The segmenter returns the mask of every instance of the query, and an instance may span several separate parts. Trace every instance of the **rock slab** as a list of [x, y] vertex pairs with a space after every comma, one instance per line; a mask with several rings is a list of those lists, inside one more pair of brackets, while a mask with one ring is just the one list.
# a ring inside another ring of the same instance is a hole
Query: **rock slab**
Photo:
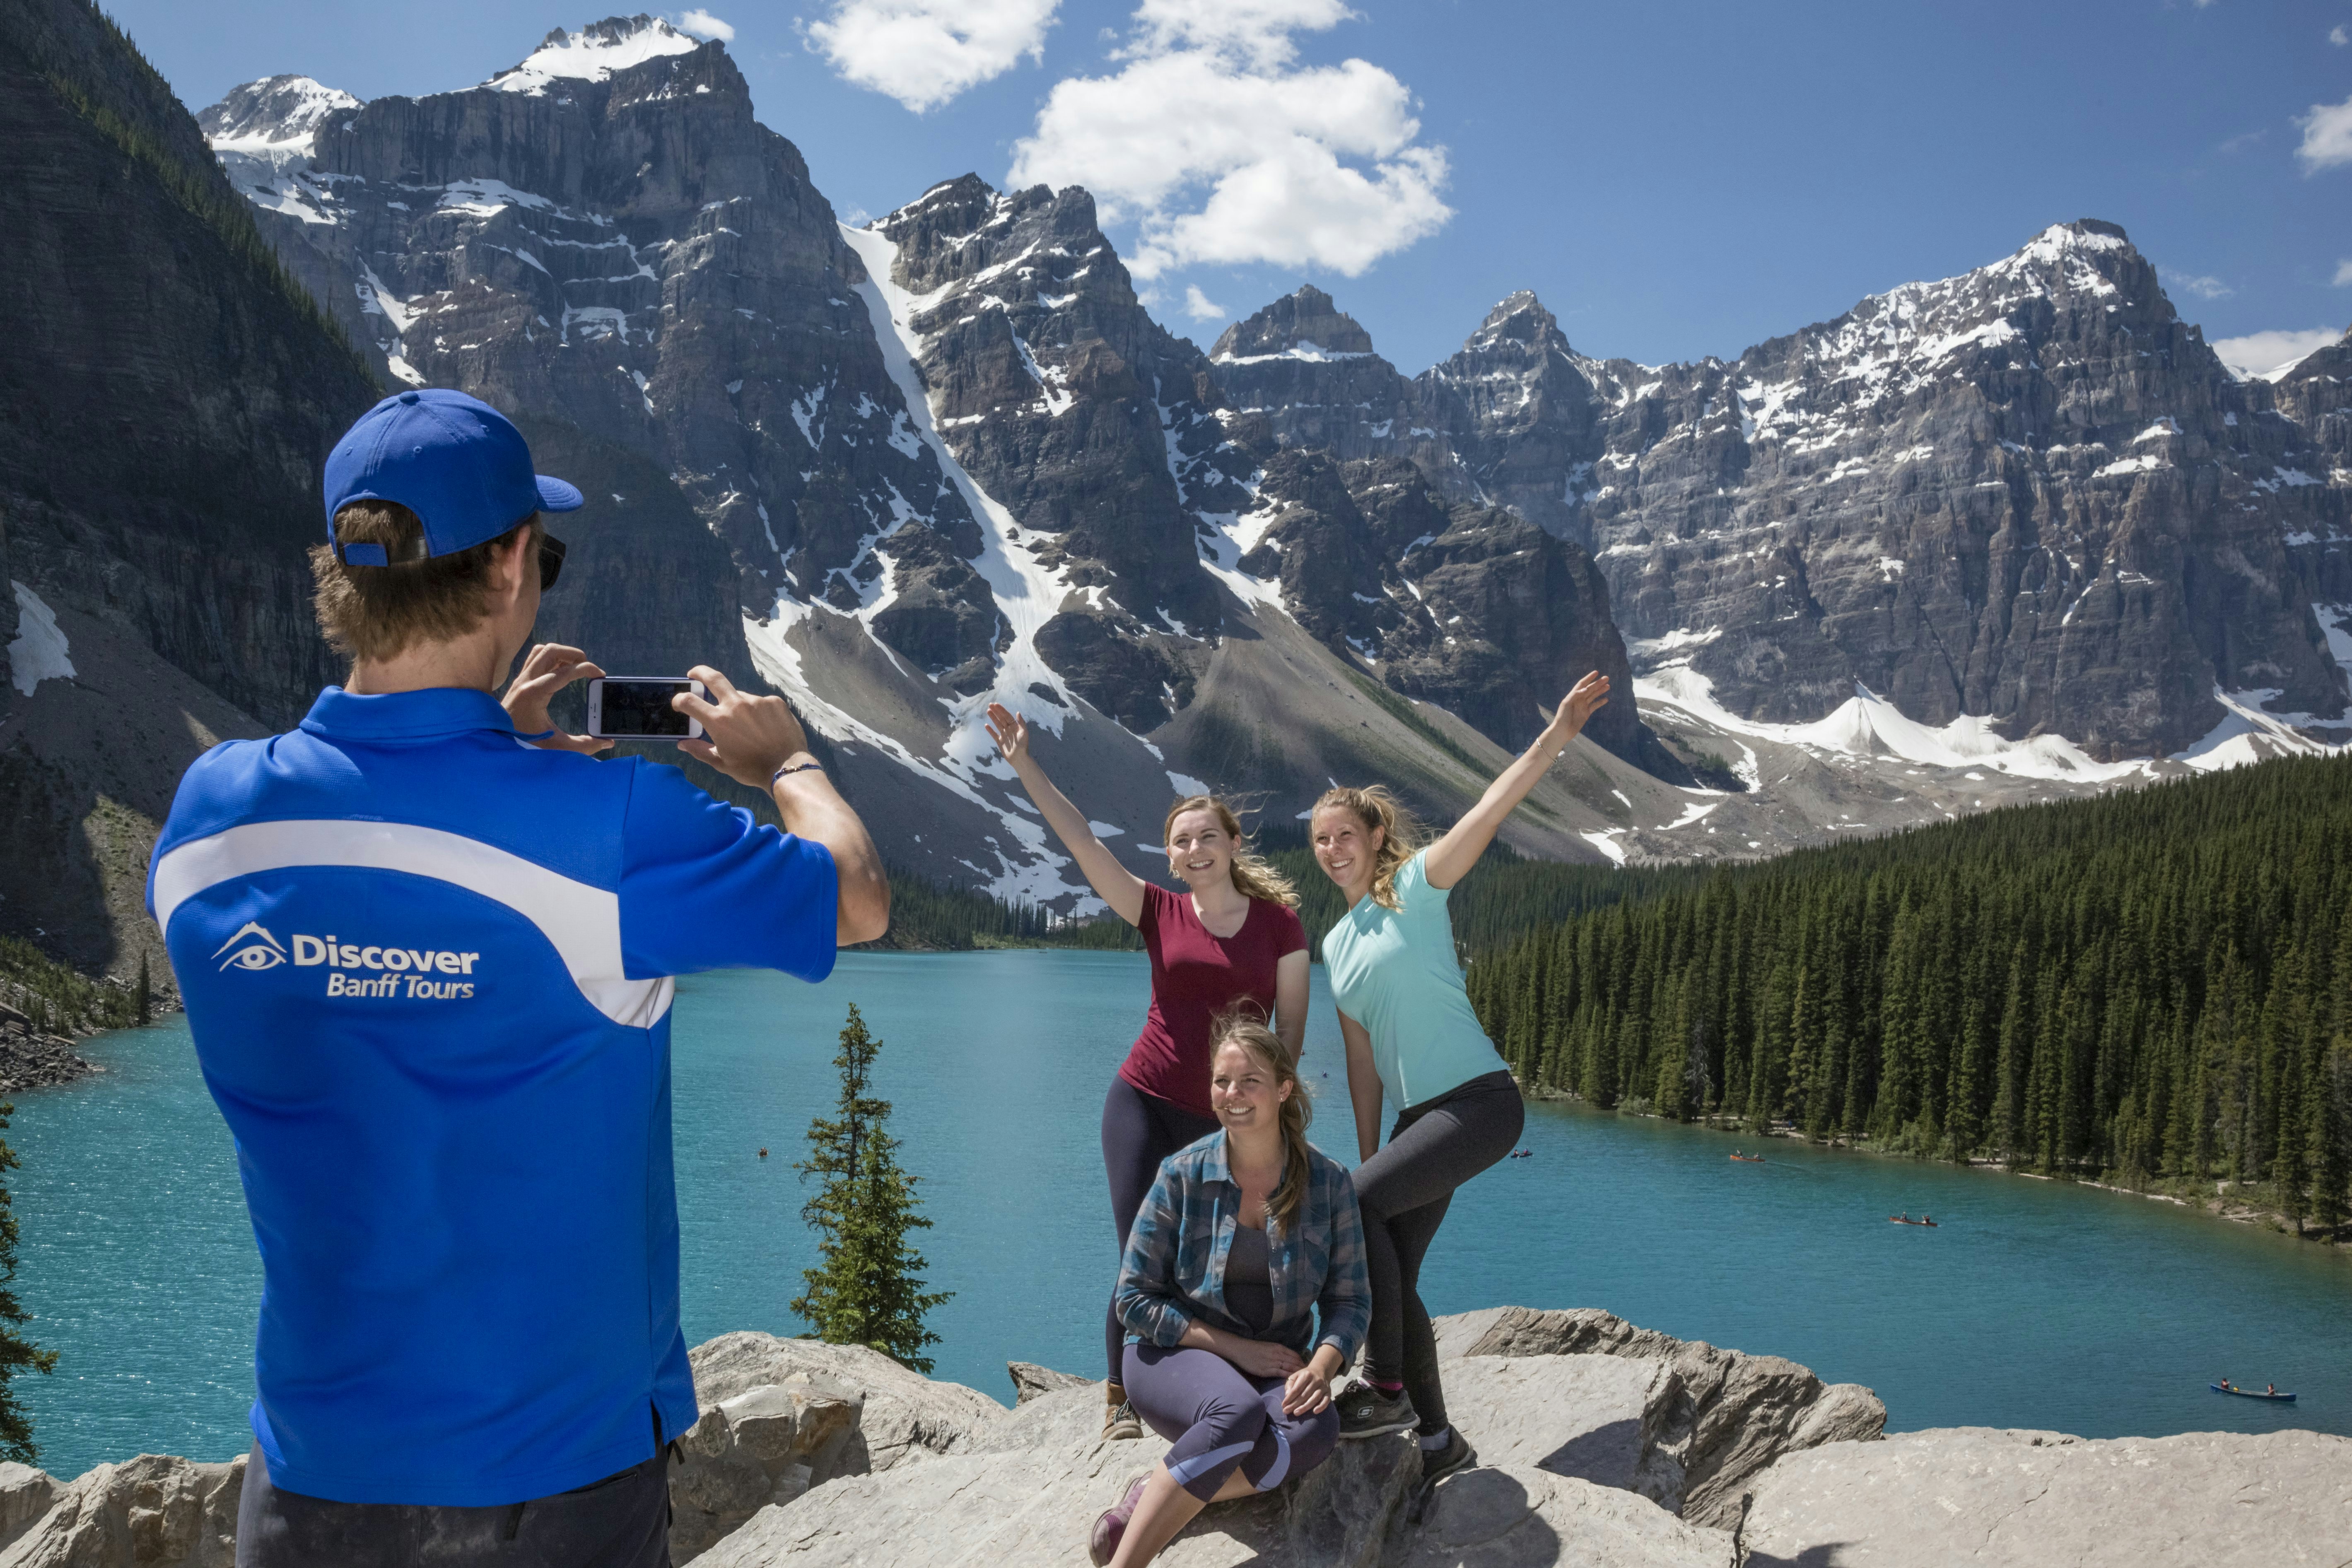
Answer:
[[2352, 1439], [2303, 1431], [2087, 1440], [2057, 1434], [1975, 1427], [1906, 1433], [1871, 1443], [1837, 1443], [1783, 1457], [1759, 1479], [1741, 1534], [1745, 1568], [2336, 1568], [2352, 1560]]
[[[1837, 1433], [1875, 1435], [1885, 1413], [1867, 1390], [1825, 1386], [1802, 1367], [1643, 1331], [1604, 1313], [1500, 1310], [1440, 1321], [1451, 1415], [1480, 1449], [1481, 1467], [1440, 1482], [1416, 1521], [1419, 1448], [1404, 1436], [1342, 1445], [1324, 1466], [1270, 1495], [1210, 1508], [1161, 1556], [1170, 1568], [1516, 1568], [1568, 1562], [1641, 1568], [1731, 1568], [1735, 1538], [1714, 1521], [1738, 1520], [1741, 1481], [1784, 1452]], [[945, 1456], [839, 1480], [759, 1513], [700, 1560], [704, 1568], [1068, 1563], [1083, 1553], [1090, 1523], [1165, 1451], [1160, 1440], [1104, 1443], [1097, 1386], [1075, 1378], [1046, 1393], [1015, 1374], [1024, 1403], [960, 1434]]]
[[[1807, 1368], [1779, 1357], [1754, 1355], [1643, 1330], [1600, 1310], [1550, 1310], [1502, 1307], [1438, 1320], [1438, 1343], [1449, 1382], [1467, 1376], [1475, 1387], [1506, 1375], [1471, 1370], [1486, 1358], [1615, 1358], [1652, 1368], [1637, 1407], [1628, 1405], [1616, 1421], [1634, 1420], [1638, 1428], [1597, 1426], [1575, 1437], [1579, 1448], [1543, 1467], [1635, 1491], [1694, 1523], [1727, 1528], [1738, 1521], [1747, 1481], [1784, 1454], [1829, 1443], [1873, 1439], [1885, 1430], [1885, 1406], [1861, 1384], [1825, 1384]], [[1527, 1400], [1497, 1400], [1497, 1421], [1523, 1419]], [[1600, 1385], [1580, 1373], [1580, 1384], [1596, 1393]], [[1479, 1432], [1465, 1413], [1465, 1431]]]
[[860, 1400], [862, 1414], [845, 1441], [814, 1468], [816, 1484], [838, 1476], [886, 1471], [910, 1459], [949, 1454], [967, 1446], [1008, 1415], [1002, 1404], [965, 1385], [930, 1380], [866, 1347], [836, 1345], [753, 1331], [735, 1331], [708, 1341], [689, 1352], [698, 1402], [706, 1411], [761, 1386], [804, 1384]]
[[763, 1506], [789, 1501], [809, 1489], [819, 1469], [836, 1470], [857, 1433], [864, 1405], [863, 1393], [821, 1374], [782, 1384], [761, 1384], [705, 1408], [696, 1425], [681, 1439], [668, 1477], [671, 1505], [670, 1551], [673, 1563], [683, 1565], [743, 1523]]
[[20, 1531], [21, 1510], [48, 1495], [51, 1504], [0, 1553], [0, 1568], [233, 1568], [236, 1516], [246, 1463], [244, 1456], [226, 1463], [198, 1463], [177, 1458], [143, 1455], [121, 1464], [100, 1465], [61, 1489], [41, 1472], [11, 1464], [0, 1477], [0, 1519]]

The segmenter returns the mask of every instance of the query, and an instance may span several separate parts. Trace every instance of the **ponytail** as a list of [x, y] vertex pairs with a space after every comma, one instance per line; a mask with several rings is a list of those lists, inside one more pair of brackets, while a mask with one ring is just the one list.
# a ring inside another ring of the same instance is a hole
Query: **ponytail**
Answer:
[[1334, 786], [1318, 799], [1310, 816], [1333, 808], [1351, 812], [1368, 834], [1379, 828], [1383, 839], [1375, 854], [1371, 897], [1381, 905], [1394, 911], [1401, 907], [1395, 887], [1396, 875], [1422, 847], [1424, 837], [1423, 826], [1385, 785], [1376, 784], [1362, 788]]
[[1295, 908], [1301, 899], [1288, 877], [1250, 847], [1236, 814], [1222, 797], [1202, 794], [1182, 797], [1171, 808], [1163, 823], [1162, 840], [1164, 844], [1177, 816], [1190, 811], [1208, 811], [1234, 842], [1234, 849], [1230, 877], [1236, 889], [1247, 898]]
[[1292, 1228], [1304, 1204], [1310, 1177], [1309, 1147], [1306, 1134], [1312, 1119], [1312, 1103], [1305, 1082], [1299, 1078], [1286, 1046], [1246, 1006], [1220, 1016], [1213, 1025], [1211, 1057], [1229, 1044], [1241, 1046], [1274, 1079], [1277, 1089], [1287, 1083], [1291, 1091], [1281, 1102], [1278, 1117], [1285, 1158], [1283, 1178], [1265, 1202], [1268, 1217], [1286, 1234]]

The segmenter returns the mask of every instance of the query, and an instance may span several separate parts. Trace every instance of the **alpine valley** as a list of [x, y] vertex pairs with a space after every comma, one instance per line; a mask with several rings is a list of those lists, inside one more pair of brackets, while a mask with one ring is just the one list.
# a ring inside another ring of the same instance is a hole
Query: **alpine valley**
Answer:
[[[1580, 355], [1532, 293], [1502, 300], [1449, 360], [1408, 376], [1323, 289], [1301, 286], [1200, 347], [1156, 321], [1079, 187], [1002, 192], [966, 174], [863, 227], [842, 224], [792, 142], [760, 124], [727, 49], [643, 16], [553, 32], [530, 58], [477, 87], [365, 102], [299, 75], [257, 79], [189, 121], [131, 48], [79, 0], [26, 0], [5, 43], [14, 132], [68, 144], [103, 221], [41, 224], [0, 262], [13, 355], [0, 462], [11, 575], [8, 789], [48, 791], [51, 848], [10, 861], [0, 923], [70, 930], [77, 960], [118, 969], [136, 955], [116, 870], [68, 874], [104, 813], [134, 840], [169, 795], [106, 794], [72, 689], [96, 668], [149, 671], [172, 692], [156, 733], [255, 733], [289, 721], [331, 668], [302, 615], [299, 543], [317, 533], [317, 461], [373, 394], [339, 331], [382, 386], [455, 385], [516, 415], [541, 465], [590, 494], [541, 626], [619, 674], [709, 663], [792, 698], [899, 867], [1072, 910], [1092, 905], [981, 730], [991, 700], [1044, 724], [1043, 760], [1108, 839], [1148, 873], [1171, 793], [1213, 785], [1288, 822], [1330, 781], [1388, 780], [1439, 819], [1462, 809], [1585, 669], [1606, 671], [1620, 692], [1507, 831], [1526, 853], [1616, 861], [1752, 857], [2006, 804], [2058, 798], [2352, 740], [2352, 335], [2267, 381], [2237, 379], [2166, 298], [2154, 266], [2110, 223], [2058, 222], [1974, 272], [1898, 288], [1725, 361], [1653, 366]], [[235, 387], [196, 445], [68, 483], [59, 463], [187, 407], [185, 384]], [[142, 474], [179, 497], [172, 528], [119, 521]], [[98, 399], [59, 409], [54, 351]], [[28, 417], [37, 377], [56, 427]]]

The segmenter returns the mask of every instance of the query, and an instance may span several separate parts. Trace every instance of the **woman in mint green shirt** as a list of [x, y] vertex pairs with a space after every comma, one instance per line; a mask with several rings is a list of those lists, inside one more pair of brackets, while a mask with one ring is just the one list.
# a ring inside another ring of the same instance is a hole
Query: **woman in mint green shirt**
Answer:
[[[1506, 818], [1607, 698], [1610, 681], [1595, 671], [1578, 682], [1533, 745], [1507, 768], [1450, 831], [1423, 848], [1416, 826], [1385, 788], [1328, 790], [1316, 805], [1311, 826], [1317, 860], [1351, 905], [1321, 942], [1343, 1035], [1361, 1161], [1353, 1176], [1363, 1228], [1373, 1308], [1361, 1381], [1339, 1399], [1343, 1439], [1418, 1428], [1427, 1482], [1475, 1462], [1471, 1447], [1447, 1423], [1431, 1320], [1416, 1291], [1420, 1266], [1457, 1187], [1508, 1153], [1524, 1128], [1524, 1104], [1508, 1069], [1480, 1026], [1467, 997], [1454, 942], [1446, 895], [1484, 853]], [[1384, 1097], [1399, 1112], [1385, 1148], [1380, 1147], [1378, 1129]]]

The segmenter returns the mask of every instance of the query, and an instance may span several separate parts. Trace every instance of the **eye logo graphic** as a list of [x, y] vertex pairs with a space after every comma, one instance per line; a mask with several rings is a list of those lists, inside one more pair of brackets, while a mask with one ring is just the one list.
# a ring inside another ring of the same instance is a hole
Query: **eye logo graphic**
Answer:
[[249, 971], [260, 971], [274, 968], [287, 962], [287, 953], [277, 939], [257, 922], [247, 922], [213, 955], [217, 958], [226, 954], [220, 966], [223, 972], [232, 966]]

